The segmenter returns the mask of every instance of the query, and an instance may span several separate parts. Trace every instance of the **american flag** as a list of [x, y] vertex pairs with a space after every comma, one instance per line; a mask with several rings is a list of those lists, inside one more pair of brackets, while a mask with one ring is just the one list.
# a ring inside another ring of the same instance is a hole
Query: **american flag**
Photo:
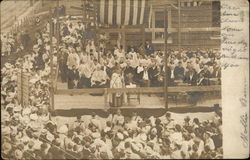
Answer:
[[146, 9], [148, 5], [148, 0], [98, 0], [97, 3], [97, 7], [98, 11], [97, 20], [99, 23], [113, 25], [134, 25], [143, 24], [144, 22]]

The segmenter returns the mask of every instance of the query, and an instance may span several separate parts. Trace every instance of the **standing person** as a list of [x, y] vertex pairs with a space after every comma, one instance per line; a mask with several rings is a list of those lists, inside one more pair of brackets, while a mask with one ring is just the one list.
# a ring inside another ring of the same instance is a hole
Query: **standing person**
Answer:
[[172, 63], [169, 67], [168, 65], [166, 70], [167, 74], [167, 81], [169, 86], [173, 86], [174, 84], [175, 77], [174, 74], [174, 66]]
[[[110, 84], [110, 88], [123, 88], [124, 86], [124, 80], [123, 78], [121, 69], [117, 68], [114, 72], [111, 77]], [[112, 94], [112, 101], [111, 105], [114, 106], [121, 106], [122, 104], [122, 93], [116, 93]]]
[[159, 71], [158, 73], [158, 67], [156, 66], [156, 62], [154, 62], [152, 67], [151, 67], [148, 69], [150, 82], [151, 82], [151, 86], [153, 87], [157, 87], [158, 83], [158, 77], [159, 73], [158, 75]]
[[63, 83], [67, 81], [67, 64], [68, 54], [64, 51], [62, 51], [60, 55], [59, 53], [58, 61], [59, 63], [59, 67], [61, 78], [61, 79]]
[[76, 69], [76, 66], [74, 65], [73, 64], [72, 69], [69, 70], [68, 75], [68, 89], [70, 89], [77, 88], [77, 87], [79, 80], [79, 73]]
[[90, 79], [91, 79], [92, 71], [89, 65], [87, 64], [90, 64], [83, 61], [82, 62], [79, 67], [78, 69], [80, 77], [79, 86], [77, 87], [82, 88], [90, 88], [91, 84]]
[[149, 76], [148, 69], [145, 65], [143, 68], [143, 69], [142, 73], [141, 71], [139, 75], [140, 79], [139, 77], [140, 86], [143, 87], [149, 87], [150, 85], [150, 81]]
[[146, 53], [148, 56], [149, 56], [154, 53], [154, 49], [153, 46], [148, 42], [150, 41], [146, 41], [146, 47], [145, 45]]
[[68, 59], [67, 58], [67, 63], [68, 69], [72, 69], [74, 65], [77, 69], [78, 68], [80, 59], [77, 53], [75, 52], [76, 53], [69, 52]]

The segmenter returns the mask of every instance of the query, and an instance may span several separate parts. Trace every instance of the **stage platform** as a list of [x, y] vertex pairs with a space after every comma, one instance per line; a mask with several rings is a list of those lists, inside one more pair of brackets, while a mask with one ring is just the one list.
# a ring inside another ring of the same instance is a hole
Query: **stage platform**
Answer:
[[[66, 109], [64, 110], [71, 109], [79, 109], [83, 108], [88, 109], [110, 109], [110, 105], [105, 107], [104, 102], [104, 96], [94, 96], [87, 94], [83, 95], [54, 95], [55, 105], [55, 109]], [[139, 105], [139, 102], [135, 100], [131, 100], [131, 104], [124, 104], [119, 108], [165, 108], [164, 103], [164, 97], [161, 97], [157, 95], [141, 95], [141, 101]], [[197, 106], [204, 107], [211, 106], [216, 103], [220, 103], [220, 99], [207, 99], [197, 103]], [[184, 107], [190, 105], [190, 104], [183, 102], [175, 102], [169, 101], [168, 106], [170, 108], [180, 107]]]
[[[90, 114], [93, 112], [97, 112], [101, 115], [105, 115], [105, 112], [115, 112], [118, 108], [122, 110], [126, 113], [129, 113], [134, 111], [138, 113], [145, 114], [149, 114], [149, 115], [153, 113], [160, 116], [166, 112], [164, 94], [159, 93], [155, 94], [155, 93], [150, 94], [146, 93], [140, 93], [140, 103], [135, 99], [131, 99], [129, 104], [126, 103], [119, 107], [111, 107], [108, 103], [105, 105], [105, 95], [98, 96], [87, 93], [79, 94], [75, 94], [54, 94], [54, 110], [57, 115], [70, 116], [81, 115], [86, 114]], [[221, 100], [220, 96], [218, 96], [211, 94], [206, 94], [208, 95], [203, 95], [196, 105], [192, 105], [184, 98], [180, 97], [175, 101], [172, 96], [168, 98], [168, 110], [178, 113], [197, 112], [209, 112], [213, 111], [213, 104], [221, 104]], [[67, 89], [66, 83], [60, 83], [60, 81], [57, 85], [57, 89]], [[135, 98], [136, 94], [133, 95]]]

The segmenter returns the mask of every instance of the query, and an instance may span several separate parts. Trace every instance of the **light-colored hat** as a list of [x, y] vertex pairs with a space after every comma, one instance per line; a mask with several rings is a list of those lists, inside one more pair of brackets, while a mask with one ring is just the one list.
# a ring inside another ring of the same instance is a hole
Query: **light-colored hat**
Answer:
[[143, 134], [140, 134], [140, 139], [144, 141], [148, 140], [147, 139], [147, 135], [145, 133], [141, 133]]
[[9, 121], [10, 120], [10, 116], [8, 112], [6, 111], [2, 111], [1, 115], [1, 117], [2, 115], [1, 120], [5, 121]]
[[48, 131], [46, 129], [42, 129], [41, 132], [42, 135], [46, 135]]
[[15, 107], [14, 107], [13, 111], [16, 112], [20, 112], [22, 109], [23, 108], [19, 105]]
[[49, 132], [47, 132], [46, 139], [51, 142], [54, 140], [54, 135], [53, 135]]
[[28, 115], [24, 115], [21, 119], [21, 122], [25, 124], [28, 124], [30, 121], [30, 119]]
[[8, 152], [12, 149], [10, 148], [12, 148], [10, 143], [4, 142], [2, 145], [3, 149], [2, 147], [3, 151]]
[[101, 137], [100, 133], [98, 132], [94, 132], [92, 135], [92, 137], [96, 139]]
[[8, 108], [14, 108], [16, 106], [14, 104], [10, 103], [6, 105], [6, 111], [7, 109]]
[[58, 130], [58, 132], [64, 134], [68, 132], [68, 127], [65, 125], [61, 126]]
[[33, 113], [35, 114], [31, 114], [30, 117], [30, 119], [36, 121], [38, 118], [37, 114]]
[[118, 139], [123, 140], [124, 139], [124, 135], [122, 133], [118, 132], [117, 135]]
[[5, 126], [7, 127], [2, 128], [2, 134], [4, 135], [8, 135], [12, 132], [11, 131], [10, 127]]
[[29, 115], [31, 113], [31, 109], [29, 107], [25, 107], [27, 108], [24, 108], [22, 114], [25, 115]]
[[41, 128], [40, 124], [37, 122], [30, 122], [29, 125], [32, 129], [32, 130], [37, 131]]

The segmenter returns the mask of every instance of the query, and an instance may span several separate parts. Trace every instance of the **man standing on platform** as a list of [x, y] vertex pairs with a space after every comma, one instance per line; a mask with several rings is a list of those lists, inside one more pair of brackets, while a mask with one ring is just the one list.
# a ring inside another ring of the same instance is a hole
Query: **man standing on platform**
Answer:
[[79, 80], [79, 73], [76, 69], [76, 66], [74, 65], [73, 64], [72, 69], [69, 69], [68, 76], [68, 89], [70, 89], [77, 88], [77, 87]]
[[79, 67], [78, 69], [80, 77], [79, 85], [78, 88], [90, 88], [91, 84], [90, 81], [92, 73], [92, 71], [89, 65], [88, 65], [89, 63], [82, 61], [82, 62]]
[[145, 45], [146, 50], [146, 54], [149, 56], [154, 53], [154, 49], [153, 46], [148, 42], [150, 41], [146, 41], [146, 47]]

